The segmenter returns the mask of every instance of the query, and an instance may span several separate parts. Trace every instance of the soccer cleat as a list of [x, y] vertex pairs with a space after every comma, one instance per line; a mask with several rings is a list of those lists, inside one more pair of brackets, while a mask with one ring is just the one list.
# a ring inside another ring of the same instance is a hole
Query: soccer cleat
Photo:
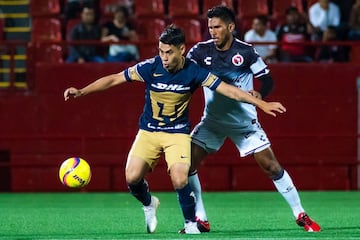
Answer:
[[202, 232], [210, 232], [210, 225], [208, 221], [202, 221], [200, 218], [196, 217], [197, 226], [201, 233]]
[[[208, 221], [203, 221], [198, 217], [196, 216], [197, 227], [200, 232], [210, 232], [210, 225]], [[185, 233], [185, 228], [184, 228], [180, 230], [179, 229], [179, 233]]]
[[305, 213], [304, 212], [299, 214], [297, 219], [296, 222], [300, 227], [304, 227], [305, 231], [310, 232], [319, 232], [321, 229], [319, 225], [314, 221]]
[[184, 234], [199, 234], [201, 233], [197, 226], [197, 222], [192, 222], [190, 221], [185, 223], [185, 227], [183, 229], [179, 230], [179, 232], [177, 233]]
[[145, 215], [145, 220], [148, 234], [149, 233], [154, 233], [156, 229], [157, 225], [156, 210], [160, 204], [160, 202], [158, 198], [154, 196], [151, 196], [151, 202], [149, 206], [143, 206], [144, 213]]

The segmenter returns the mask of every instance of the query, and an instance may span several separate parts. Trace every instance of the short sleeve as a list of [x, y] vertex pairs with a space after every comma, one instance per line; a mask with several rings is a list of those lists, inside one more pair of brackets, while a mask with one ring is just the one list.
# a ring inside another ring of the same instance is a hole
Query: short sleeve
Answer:
[[209, 89], [214, 90], [216, 89], [221, 82], [221, 81], [218, 77], [213, 74], [209, 72], [205, 79], [202, 83], [202, 86], [208, 87]]
[[137, 69], [137, 65], [127, 68], [124, 72], [125, 74], [125, 79], [128, 81], [139, 81], [143, 82], [144, 81], [141, 76], [138, 72]]
[[186, 57], [196, 62], [197, 64], [199, 59], [198, 51], [199, 45], [197, 44], [195, 45], [191, 48], [187, 54], [187, 56]]

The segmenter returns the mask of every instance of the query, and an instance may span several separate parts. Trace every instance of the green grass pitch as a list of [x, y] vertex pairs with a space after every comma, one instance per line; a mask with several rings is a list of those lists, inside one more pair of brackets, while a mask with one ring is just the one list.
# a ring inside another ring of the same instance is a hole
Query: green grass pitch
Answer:
[[0, 193], [0, 239], [360, 239], [360, 192], [299, 192], [303, 205], [311, 217], [321, 225], [322, 231], [318, 233], [308, 233], [296, 225], [290, 209], [281, 195], [276, 192], [207, 192], [203, 195], [212, 229], [210, 233], [198, 235], [181, 235], [176, 232], [184, 225], [175, 192], [153, 194], [159, 197], [161, 204], [158, 210], [158, 227], [156, 233], [150, 235], [146, 233], [143, 212], [139, 203], [128, 193], [98, 193], [70, 192], [68, 193]]

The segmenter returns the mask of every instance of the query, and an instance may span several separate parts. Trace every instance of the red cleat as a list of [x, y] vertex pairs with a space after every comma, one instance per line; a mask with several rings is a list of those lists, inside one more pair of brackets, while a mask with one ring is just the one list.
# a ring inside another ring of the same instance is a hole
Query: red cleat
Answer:
[[210, 232], [210, 225], [208, 221], [202, 221], [200, 218], [196, 217], [197, 226], [201, 233], [202, 232]]
[[321, 229], [319, 225], [314, 221], [305, 213], [304, 212], [299, 214], [297, 219], [296, 222], [300, 227], [304, 227], [305, 231], [310, 232], [319, 232]]
[[[210, 225], [208, 221], [203, 221], [199, 218], [197, 217], [195, 218], [197, 225], [197, 227], [200, 232], [210, 232]], [[178, 233], [183, 234], [187, 233], [186, 232], [185, 228], [184, 228], [180, 230], [179, 229]]]

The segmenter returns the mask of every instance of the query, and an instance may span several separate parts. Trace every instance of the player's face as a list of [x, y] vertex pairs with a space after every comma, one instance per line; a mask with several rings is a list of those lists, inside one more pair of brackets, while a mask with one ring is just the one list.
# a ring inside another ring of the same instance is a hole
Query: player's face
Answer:
[[234, 31], [235, 27], [234, 23], [227, 24], [219, 18], [218, 17], [208, 18], [208, 29], [211, 37], [214, 41], [216, 48], [220, 50], [225, 50], [229, 49], [233, 40], [233, 37], [232, 32]]
[[161, 42], [159, 42], [159, 55], [162, 61], [163, 67], [169, 72], [175, 72], [179, 70], [183, 67], [184, 59], [183, 60], [183, 55], [185, 52], [185, 45], [181, 45], [180, 47], [177, 47], [173, 45], [165, 44]]

